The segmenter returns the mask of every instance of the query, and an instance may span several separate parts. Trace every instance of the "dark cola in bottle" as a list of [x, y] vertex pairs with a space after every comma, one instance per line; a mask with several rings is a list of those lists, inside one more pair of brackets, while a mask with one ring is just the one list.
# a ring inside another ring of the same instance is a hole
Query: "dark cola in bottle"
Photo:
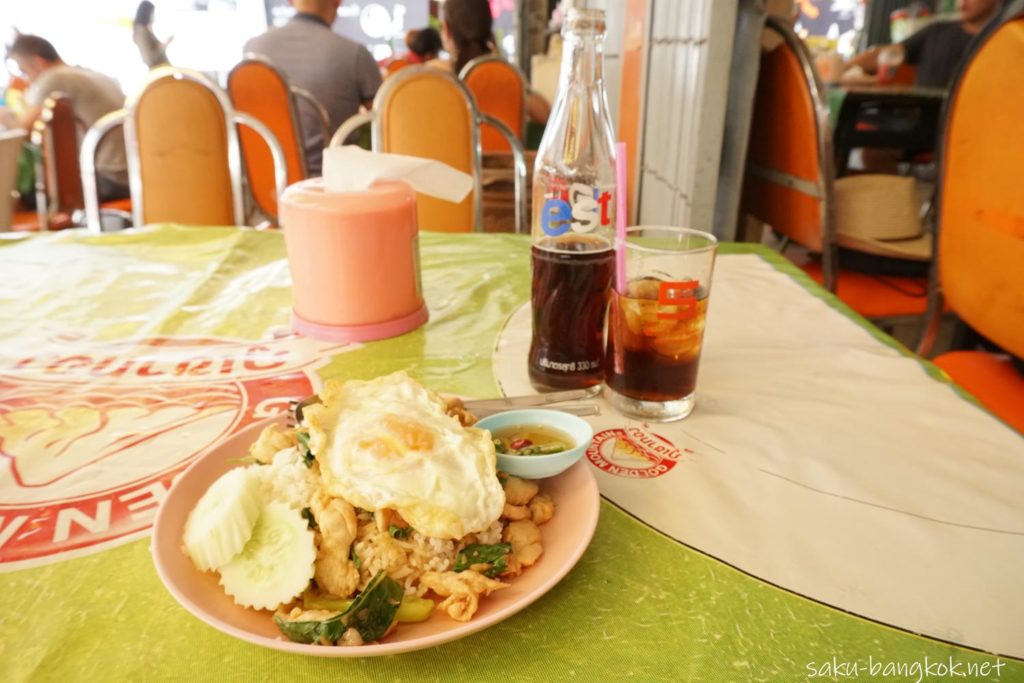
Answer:
[[598, 387], [603, 379], [604, 323], [614, 269], [615, 183], [614, 141], [603, 80], [604, 15], [602, 11], [570, 9], [563, 26], [563, 57], [557, 96], [535, 161], [532, 221], [532, 341], [528, 359], [529, 377], [534, 387], [540, 391]]

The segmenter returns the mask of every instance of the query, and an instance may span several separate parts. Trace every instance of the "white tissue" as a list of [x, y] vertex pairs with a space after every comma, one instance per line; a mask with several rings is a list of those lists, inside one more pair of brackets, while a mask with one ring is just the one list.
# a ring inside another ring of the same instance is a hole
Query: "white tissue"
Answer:
[[473, 177], [440, 162], [422, 158], [402, 155], [370, 152], [353, 145], [324, 149], [323, 164], [323, 176], [325, 189], [330, 192], [344, 192], [366, 190], [374, 181], [384, 179], [405, 181], [416, 191], [455, 203], [461, 202], [473, 188]]

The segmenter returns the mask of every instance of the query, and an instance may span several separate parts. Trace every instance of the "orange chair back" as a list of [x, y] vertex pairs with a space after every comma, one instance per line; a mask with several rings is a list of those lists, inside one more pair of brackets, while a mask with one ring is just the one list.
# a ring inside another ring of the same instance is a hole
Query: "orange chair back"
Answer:
[[[170, 221], [196, 225], [234, 225], [241, 210], [241, 197], [236, 195], [230, 171], [231, 160], [235, 153], [230, 103], [224, 95], [198, 75], [185, 76], [168, 68], [155, 70], [150, 81], [131, 106], [129, 140], [137, 151], [137, 178], [133, 178], [133, 200], [141, 193], [142, 207], [136, 207], [136, 225]], [[131, 147], [129, 164], [133, 164]]]
[[386, 75], [390, 76], [404, 68], [411, 65], [409, 61], [403, 58], [396, 58], [391, 60], [386, 67]]
[[[285, 157], [288, 185], [306, 178], [303, 136], [294, 97], [284, 76], [272, 65], [262, 60], [247, 58], [233, 68], [228, 77], [228, 91], [235, 110], [251, 115], [269, 128], [281, 144]], [[273, 219], [277, 217], [277, 201], [273, 159], [270, 149], [258, 133], [248, 127], [240, 126], [238, 132], [251, 193], [260, 210]]]
[[[470, 62], [463, 71], [461, 77], [475, 98], [478, 110], [505, 123], [512, 132], [522, 138], [525, 125], [526, 92], [524, 79], [516, 67], [500, 57], [488, 56]], [[481, 129], [481, 143], [483, 152], [510, 152], [511, 148], [506, 139], [491, 126], [485, 124]]]
[[[428, 67], [408, 67], [384, 84], [375, 102], [379, 140], [375, 141], [375, 148], [380, 151], [435, 159], [478, 178], [477, 133], [473, 103], [463, 85], [448, 72]], [[473, 192], [457, 204], [418, 194], [418, 217], [420, 229], [449, 232], [473, 231], [477, 223]]]
[[810, 88], [807, 74], [796, 52], [788, 42], [782, 41], [776, 48], [762, 55], [754, 106], [748, 150], [747, 169], [741, 198], [742, 210], [766, 223], [783, 235], [815, 252], [823, 251], [825, 171], [822, 167], [820, 144], [820, 120]]
[[84, 208], [84, 199], [79, 161], [78, 126], [70, 99], [64, 96], [58, 95], [47, 100], [44, 104], [42, 113], [37, 123], [41, 133], [40, 139], [48, 196], [55, 200], [53, 209], [59, 212], [70, 212]]
[[1024, 134], [1024, 38], [1024, 11], [997, 28], [983, 43], [965, 69], [949, 101], [943, 153], [939, 213], [939, 277], [947, 303], [966, 322], [990, 340], [1019, 357], [1024, 357], [1024, 194], [1021, 190], [1024, 162], [1020, 152]]

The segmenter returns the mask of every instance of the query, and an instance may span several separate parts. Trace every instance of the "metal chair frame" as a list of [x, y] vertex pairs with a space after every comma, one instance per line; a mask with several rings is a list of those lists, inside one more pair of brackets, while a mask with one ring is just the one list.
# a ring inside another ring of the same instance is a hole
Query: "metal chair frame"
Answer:
[[328, 112], [321, 102], [309, 91], [291, 84], [286, 76], [273, 62], [263, 55], [251, 52], [246, 52], [242, 61], [235, 65], [229, 73], [227, 82], [229, 83], [234, 72], [248, 62], [256, 62], [272, 70], [281, 81], [285, 84], [291, 95], [288, 106], [290, 116], [300, 142], [299, 149], [299, 156], [304, 171], [308, 178], [309, 170], [304, 141], [304, 132], [299, 107], [299, 100], [304, 102], [313, 109], [321, 123], [323, 140], [330, 140], [330, 120]]
[[936, 157], [939, 181], [937, 187], [932, 212], [935, 218], [934, 245], [933, 258], [929, 273], [928, 301], [923, 332], [915, 352], [922, 357], [928, 357], [933, 350], [942, 321], [945, 305], [942, 284], [939, 277], [940, 241], [936, 238], [942, 225], [942, 193], [946, 167], [945, 152], [950, 132], [949, 127], [952, 112], [957, 102], [964, 76], [970, 68], [974, 58], [984, 47], [992, 36], [1010, 22], [1024, 18], [1024, 0], [1018, 0], [1007, 4], [998, 18], [992, 20], [974, 40], [970, 52], [962, 59], [953, 79], [951, 88], [944, 102], [939, 120], [942, 127]]
[[[50, 94], [44, 101], [40, 116], [33, 125], [30, 142], [42, 152], [35, 159], [35, 180], [36, 212], [40, 231], [45, 232], [50, 230], [50, 216], [65, 210], [71, 219], [73, 225], [81, 225], [84, 213], [84, 189], [82, 206], [61, 206], [60, 183], [58, 177], [58, 164], [53, 139], [53, 131], [50, 123], [53, 117], [53, 112], [60, 100], [67, 100], [73, 112], [73, 106], [65, 93], [57, 91]], [[101, 215], [115, 216], [125, 223], [129, 223], [132, 217], [128, 212], [110, 208], [100, 208]], [[86, 131], [77, 116], [75, 120], [76, 135]], [[79, 160], [78, 181], [82, 185], [81, 165]]]
[[809, 52], [803, 42], [792, 29], [777, 17], [769, 16], [766, 20], [766, 27], [778, 33], [784, 40], [785, 45], [795, 53], [808, 89], [815, 115], [815, 137], [817, 141], [819, 171], [817, 180], [812, 182], [774, 169], [766, 169], [755, 164], [747, 163], [745, 171], [767, 181], [820, 200], [820, 212], [822, 252], [822, 269], [825, 288], [834, 293], [836, 289], [839, 268], [833, 185], [835, 176], [828, 108], [822, 95], [823, 89]]
[[385, 80], [374, 99], [373, 110], [359, 113], [345, 121], [331, 138], [330, 147], [343, 145], [346, 138], [363, 125], [371, 124], [372, 149], [382, 152], [383, 124], [378, 114], [394, 90], [405, 81], [425, 74], [448, 80], [463, 94], [471, 122], [471, 146], [473, 150], [474, 210], [474, 224], [476, 232], [483, 232], [483, 220], [482, 151], [479, 131], [481, 124], [485, 123], [493, 126], [508, 140], [512, 150], [515, 168], [515, 220], [517, 233], [526, 233], [526, 207], [525, 187], [527, 171], [522, 143], [504, 123], [488, 115], [480, 113], [472, 94], [463, 82], [450, 73], [437, 68], [422, 66], [408, 66]]
[[[289, 88], [293, 95], [299, 99], [306, 102], [309, 106], [313, 108], [321, 122], [323, 135], [322, 140], [329, 141], [331, 136], [331, 127], [329, 113], [322, 103], [309, 91], [300, 87], [291, 84]], [[301, 116], [299, 119], [299, 129], [301, 132]]]
[[[53, 110], [59, 100], [68, 98], [66, 94], [60, 91], [51, 93], [44, 101], [40, 116], [34, 123], [29, 138], [30, 142], [40, 150], [40, 154], [36, 156], [34, 165], [35, 179], [36, 213], [40, 231], [44, 232], [49, 231], [50, 214], [60, 209], [57, 205], [59, 200], [55, 153], [53, 148], [52, 133], [49, 123], [53, 115]], [[80, 127], [76, 118], [76, 129]]]
[[525, 77], [520, 69], [514, 64], [498, 55], [491, 54], [478, 57], [467, 63], [459, 73], [459, 79], [465, 83], [473, 71], [485, 64], [492, 62], [498, 62], [508, 67], [516, 76], [519, 82], [521, 91], [521, 106], [520, 116], [521, 126], [518, 132], [520, 141], [525, 141], [527, 130], [527, 103], [528, 91]]
[[297, 107], [297, 95], [280, 69], [263, 56], [253, 53], [246, 53], [241, 61], [232, 68], [227, 77], [227, 91], [230, 98], [230, 82], [236, 71], [248, 63], [257, 63], [270, 69], [285, 86], [289, 92], [288, 105], [289, 115], [299, 143], [299, 159], [304, 172], [308, 175], [308, 167], [305, 149], [303, 131]]
[[143, 225], [145, 195], [141, 174], [141, 165], [135, 119], [136, 111], [139, 102], [151, 85], [166, 78], [191, 81], [200, 84], [213, 94], [225, 115], [225, 128], [228, 150], [228, 168], [232, 186], [233, 215], [236, 225], [244, 225], [245, 215], [242, 186], [242, 160], [236, 125], [245, 125], [261, 135], [271, 151], [275, 170], [275, 184], [279, 197], [288, 183], [284, 155], [279, 142], [267, 127], [250, 115], [235, 111], [226, 92], [198, 72], [166, 66], [153, 70], [145, 87], [128, 101], [125, 108], [103, 116], [89, 129], [83, 140], [80, 159], [86, 208], [87, 227], [90, 232], [99, 233], [101, 229], [95, 165], [95, 157], [99, 143], [108, 132], [119, 124], [123, 124], [124, 130], [132, 204], [133, 224], [138, 227]]

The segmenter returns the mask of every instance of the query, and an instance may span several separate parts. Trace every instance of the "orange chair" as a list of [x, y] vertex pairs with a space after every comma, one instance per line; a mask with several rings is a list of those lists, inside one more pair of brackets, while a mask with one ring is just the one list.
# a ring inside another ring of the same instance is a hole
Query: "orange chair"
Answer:
[[875, 276], [841, 270], [838, 261], [838, 247], [841, 242], [836, 230], [834, 200], [834, 170], [827, 108], [821, 96], [822, 89], [805, 46], [787, 25], [773, 17], [768, 17], [767, 28], [780, 34], [784, 40], [777, 48], [763, 55], [756, 94], [744, 184], [740, 209], [769, 225], [784, 237], [784, 245], [792, 241], [821, 256], [803, 268], [814, 278], [860, 314], [877, 322], [893, 323], [924, 314], [926, 307], [927, 278]]
[[332, 139], [331, 146], [341, 145], [349, 135], [361, 126], [371, 123], [373, 150], [422, 157], [443, 162], [474, 177], [474, 190], [472, 196], [457, 204], [426, 196], [418, 196], [418, 216], [420, 229], [450, 232], [483, 231], [482, 190], [482, 155], [479, 139], [480, 126], [485, 123], [498, 129], [509, 140], [515, 164], [516, 221], [517, 231], [524, 232], [526, 224], [525, 197], [526, 167], [522, 145], [513, 133], [500, 121], [477, 111], [472, 95], [463, 83], [448, 72], [431, 67], [409, 66], [385, 81], [375, 97], [373, 110], [356, 115], [343, 123]]
[[[51, 230], [66, 228], [75, 225], [75, 215], [85, 207], [78, 143], [80, 128], [70, 99], [61, 93], [55, 93], [44, 101], [40, 116], [34, 124], [31, 139], [41, 152], [36, 167], [36, 190], [37, 220], [30, 229]], [[116, 216], [124, 224], [129, 224], [131, 219], [131, 203], [128, 198], [100, 203], [101, 213]]]
[[[519, 69], [502, 57], [495, 55], [484, 55], [471, 61], [464, 66], [459, 76], [473, 94], [479, 111], [501, 121], [522, 140], [525, 139], [527, 94], [525, 79]], [[481, 141], [483, 152], [510, 152], [510, 146], [504, 136], [486, 124], [481, 131]]]
[[81, 158], [88, 228], [93, 231], [100, 231], [98, 206], [96, 199], [94, 155], [99, 142], [114, 126], [123, 123], [127, 149], [134, 226], [163, 222], [176, 222], [195, 225], [245, 225], [245, 215], [242, 186], [242, 163], [236, 126], [240, 124], [254, 130], [265, 140], [274, 160], [276, 191], [282, 193], [286, 183], [285, 157], [279, 142], [269, 129], [250, 115], [234, 111], [227, 94], [201, 74], [168, 66], [154, 69], [142, 91], [129, 101], [125, 109], [103, 117], [89, 130], [83, 141]]
[[[927, 356], [933, 344], [943, 300], [965, 322], [996, 345], [1024, 360], [1024, 195], [1019, 188], [1024, 171], [1024, 159], [1019, 152], [1024, 146], [1024, 72], [1019, 68], [1024, 62], [1024, 0], [1020, 0], [1006, 7], [1001, 21], [993, 23], [976, 42], [974, 54], [966, 61], [947, 102], [947, 121], [940, 154], [937, 265], [933, 272], [927, 331], [918, 352]], [[1024, 435], [1024, 376], [1014, 368], [1008, 356], [978, 351], [955, 351], [941, 355], [933, 361], [993, 413]]]
[[385, 76], [391, 76], [404, 68], [411, 65], [409, 61], [403, 58], [394, 58], [389, 62], [385, 68]]
[[[299, 98], [306, 99], [316, 112], [322, 124], [324, 142], [329, 138], [329, 123], [323, 106], [308, 92], [290, 86], [283, 74], [266, 59], [250, 54], [228, 74], [227, 89], [236, 111], [250, 115], [265, 125], [277, 138], [283, 148], [287, 170], [287, 184], [298, 182], [308, 176], [303, 129], [299, 115]], [[252, 129], [242, 128], [239, 134], [251, 194], [258, 208], [275, 223], [277, 218], [277, 199], [272, 154], [262, 138]]]

